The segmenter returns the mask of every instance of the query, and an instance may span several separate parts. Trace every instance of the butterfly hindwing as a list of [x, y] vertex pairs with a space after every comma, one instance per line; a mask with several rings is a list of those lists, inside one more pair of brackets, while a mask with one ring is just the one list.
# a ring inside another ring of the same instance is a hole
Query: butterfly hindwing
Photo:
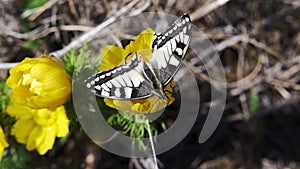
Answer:
[[153, 41], [152, 47], [153, 51], [153, 55], [151, 59], [151, 64], [155, 65], [157, 70], [159, 71], [160, 79], [165, 87], [170, 81], [176, 73], [180, 66], [187, 50], [191, 37], [191, 22], [190, 17], [186, 14], [184, 14], [162, 33], [155, 34]]

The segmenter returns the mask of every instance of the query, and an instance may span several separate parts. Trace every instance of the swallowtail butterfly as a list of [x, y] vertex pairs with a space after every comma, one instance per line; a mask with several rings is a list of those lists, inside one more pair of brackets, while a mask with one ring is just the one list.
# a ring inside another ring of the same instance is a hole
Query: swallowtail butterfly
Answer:
[[159, 96], [161, 98], [166, 98], [164, 91], [164, 87], [170, 82], [178, 70], [186, 53], [191, 37], [191, 20], [188, 14], [184, 14], [178, 19], [162, 33], [155, 33], [152, 44], [152, 56], [149, 62], [143, 61], [142, 56], [138, 52], [133, 54], [131, 59], [123, 64], [107, 71], [100, 72], [88, 78], [85, 82], [86, 85], [96, 96], [114, 99], [129, 100], [143, 99], [155, 95]]

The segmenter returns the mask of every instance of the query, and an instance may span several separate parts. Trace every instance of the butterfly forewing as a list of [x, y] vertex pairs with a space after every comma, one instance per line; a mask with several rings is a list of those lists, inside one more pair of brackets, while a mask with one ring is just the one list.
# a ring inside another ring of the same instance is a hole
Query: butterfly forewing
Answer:
[[176, 73], [180, 66], [187, 50], [191, 37], [191, 21], [188, 15], [184, 14], [162, 33], [159, 33], [155, 35], [152, 46], [153, 50], [153, 55], [151, 59], [151, 64], [155, 66], [159, 73], [160, 79], [163, 85], [166, 86], [170, 81]]
[[107, 71], [101, 72], [94, 75], [88, 78], [85, 82], [86, 85], [96, 96], [114, 99], [123, 99], [128, 100], [145, 98], [152, 95], [150, 86], [148, 82], [144, 80], [143, 71], [143, 64], [139, 58], [139, 57], [136, 53], [132, 60], [123, 65], [114, 68]]

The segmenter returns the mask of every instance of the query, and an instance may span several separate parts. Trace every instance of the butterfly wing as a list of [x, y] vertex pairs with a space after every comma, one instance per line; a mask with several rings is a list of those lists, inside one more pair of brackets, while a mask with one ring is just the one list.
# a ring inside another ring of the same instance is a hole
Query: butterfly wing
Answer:
[[183, 60], [189, 44], [191, 37], [191, 20], [188, 14], [184, 14], [162, 33], [155, 34], [152, 46], [153, 50], [153, 55], [150, 62], [157, 70], [160, 77], [161, 83], [165, 86], [169, 83], [174, 76], [178, 70]]
[[[162, 33], [157, 34], [156, 33], [152, 44], [153, 52], [150, 64], [145, 64], [136, 52], [130, 61], [125, 63], [125, 64], [103, 72], [98, 73], [88, 78], [85, 82], [86, 85], [96, 96], [114, 99], [131, 100], [147, 98], [154, 94], [152, 90], [157, 88], [154, 86], [162, 83], [165, 87], [168, 84], [179, 68], [181, 64], [188, 47], [191, 36], [191, 21], [188, 15], [184, 14]], [[149, 72], [152, 68], [156, 69], [158, 77], [156, 77], [154, 73]], [[151, 69], [147, 69], [147, 65], [149, 65]], [[159, 82], [157, 78], [159, 78]]]
[[88, 78], [85, 82], [86, 85], [96, 96], [114, 99], [130, 100], [141, 99], [146, 98], [152, 95], [151, 87], [143, 75], [143, 63], [138, 55], [139, 54], [134, 54], [134, 57], [130, 61], [125, 64], [103, 72], [98, 73]]

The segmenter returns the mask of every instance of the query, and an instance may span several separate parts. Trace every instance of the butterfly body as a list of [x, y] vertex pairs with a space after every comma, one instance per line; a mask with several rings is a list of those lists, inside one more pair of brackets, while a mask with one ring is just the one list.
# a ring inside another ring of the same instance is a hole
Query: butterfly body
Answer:
[[191, 27], [189, 15], [184, 14], [162, 33], [155, 34], [152, 43], [152, 57], [147, 63], [139, 53], [140, 52], [133, 53], [131, 59], [123, 64], [112, 69], [98, 73], [88, 78], [85, 82], [86, 85], [96, 96], [114, 99], [129, 100], [143, 99], [155, 95], [159, 96], [161, 98], [166, 98], [164, 89], [170, 82], [178, 70], [181, 64], [188, 47], [191, 36]]

